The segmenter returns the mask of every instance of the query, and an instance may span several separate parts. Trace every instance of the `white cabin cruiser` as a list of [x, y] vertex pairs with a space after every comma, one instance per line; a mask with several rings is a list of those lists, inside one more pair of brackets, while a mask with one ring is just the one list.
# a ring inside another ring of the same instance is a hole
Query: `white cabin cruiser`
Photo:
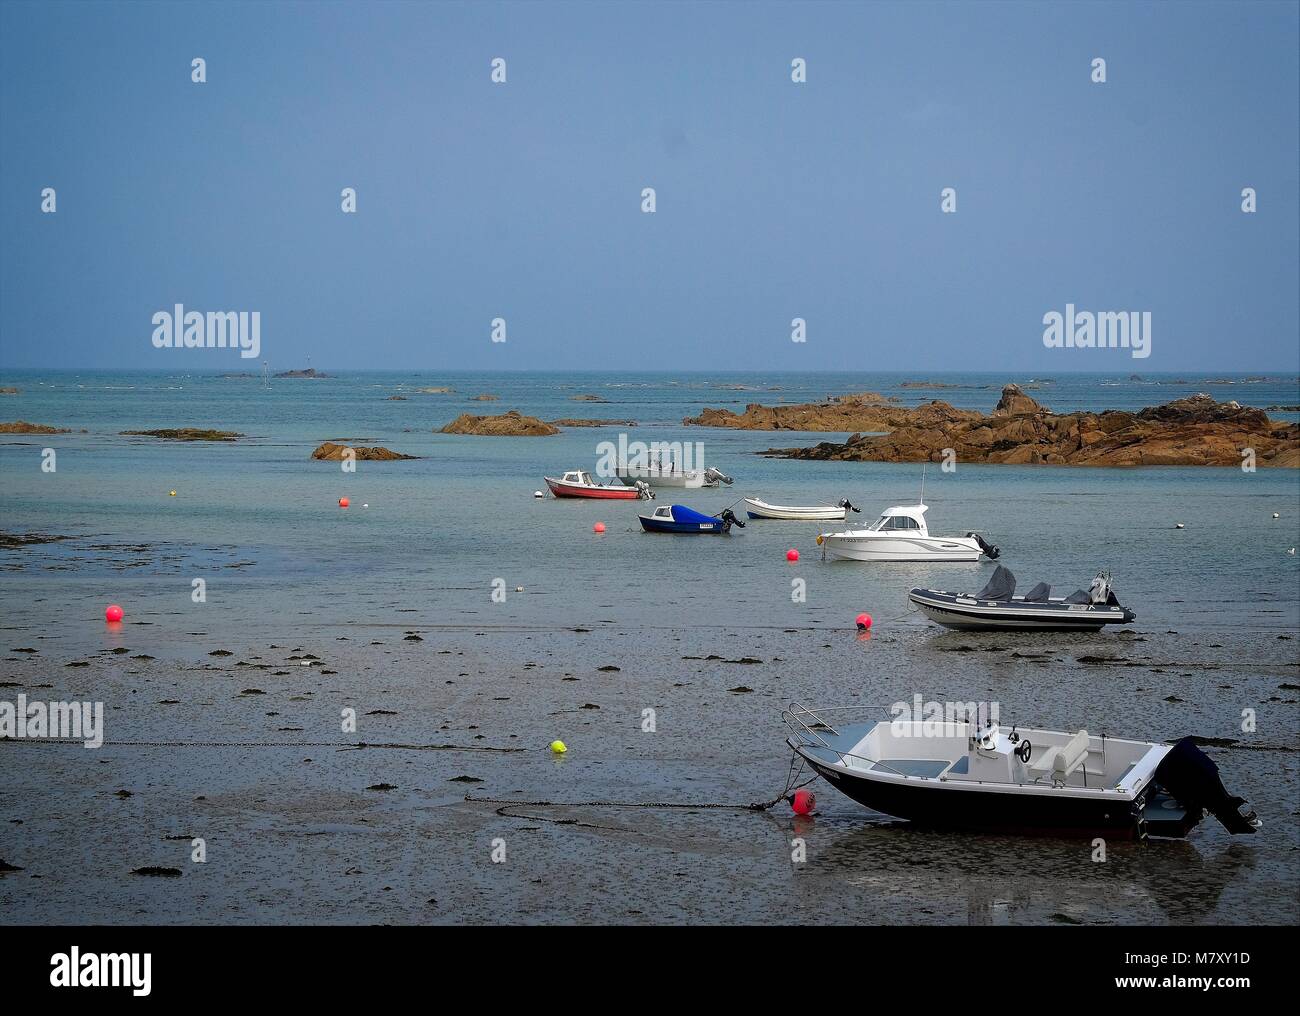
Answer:
[[923, 503], [911, 506], [895, 506], [887, 509], [873, 525], [866, 529], [820, 534], [817, 539], [825, 554], [844, 559], [864, 561], [901, 561], [974, 562], [986, 555], [993, 560], [999, 556], [999, 550], [972, 531], [964, 537], [940, 537], [929, 534], [925, 519], [928, 506]]
[[796, 757], [852, 799], [877, 812], [931, 826], [1066, 836], [1185, 837], [1209, 811], [1232, 833], [1254, 833], [1262, 824], [1253, 812], [1240, 813], [1245, 800], [1226, 793], [1213, 762], [1187, 737], [1172, 745], [1093, 735], [1084, 729], [1075, 733], [942, 719], [897, 719], [855, 724], [829, 723], [820, 713], [795, 703], [781, 714], [792, 735], [786, 740]]

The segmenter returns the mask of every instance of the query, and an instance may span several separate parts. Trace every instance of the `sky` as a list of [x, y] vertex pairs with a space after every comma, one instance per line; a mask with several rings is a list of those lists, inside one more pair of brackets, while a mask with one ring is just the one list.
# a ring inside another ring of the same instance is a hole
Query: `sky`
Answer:
[[[155, 349], [153, 314], [168, 309], [259, 312], [262, 356], [274, 368], [492, 369], [1190, 371], [1300, 371], [1300, 3], [417, 3], [0, 3], [0, 367], [257, 368], [228, 349]], [[1151, 312], [1151, 356], [1139, 360], [1126, 349], [1046, 348], [1043, 317], [1076, 310]], [[356, 188], [356, 213], [341, 211], [343, 187]], [[491, 81], [493, 58], [505, 59], [506, 83]], [[43, 189], [55, 188], [56, 212], [41, 212]], [[791, 81], [793, 59], [806, 60], [806, 83]], [[943, 188], [956, 190], [956, 212], [941, 211]], [[1257, 212], [1241, 211], [1245, 187], [1255, 188]], [[191, 81], [193, 59], [206, 61], [206, 82]], [[806, 342], [792, 342], [793, 319], [806, 321]], [[1093, 59], [1106, 60], [1106, 82], [1094, 83]], [[505, 319], [505, 342], [491, 341], [495, 318]], [[645, 187], [655, 188], [655, 212], [642, 211]]]

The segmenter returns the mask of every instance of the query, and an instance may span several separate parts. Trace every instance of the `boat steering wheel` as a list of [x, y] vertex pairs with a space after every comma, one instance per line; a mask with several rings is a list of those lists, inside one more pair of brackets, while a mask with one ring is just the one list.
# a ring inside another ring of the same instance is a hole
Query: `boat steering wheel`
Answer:
[[1021, 762], [1027, 764], [1029, 761], [1032, 750], [1031, 742], [1027, 739], [1023, 739], [1014, 751], [1014, 753]]

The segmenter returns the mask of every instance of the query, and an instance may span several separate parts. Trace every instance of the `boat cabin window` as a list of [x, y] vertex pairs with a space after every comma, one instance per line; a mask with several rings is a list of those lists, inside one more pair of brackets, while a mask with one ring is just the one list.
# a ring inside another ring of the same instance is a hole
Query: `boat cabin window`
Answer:
[[671, 507], [667, 506], [656, 508], [655, 514], [654, 512], [655, 517], [667, 518], [671, 518]]
[[872, 528], [877, 531], [916, 530], [920, 528], [916, 520], [910, 517], [902, 516], [885, 516], [881, 517], [879, 521]]

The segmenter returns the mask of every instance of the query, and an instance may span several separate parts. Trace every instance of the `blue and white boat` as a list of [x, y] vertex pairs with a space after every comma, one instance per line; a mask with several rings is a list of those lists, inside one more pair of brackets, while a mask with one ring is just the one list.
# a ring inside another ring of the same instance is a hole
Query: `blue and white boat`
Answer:
[[713, 516], [702, 514], [686, 506], [673, 504], [660, 506], [650, 515], [639, 515], [643, 529], [648, 532], [698, 535], [704, 534], [727, 535], [733, 525], [743, 528], [745, 524], [736, 517], [730, 508], [724, 509], [719, 515]]

